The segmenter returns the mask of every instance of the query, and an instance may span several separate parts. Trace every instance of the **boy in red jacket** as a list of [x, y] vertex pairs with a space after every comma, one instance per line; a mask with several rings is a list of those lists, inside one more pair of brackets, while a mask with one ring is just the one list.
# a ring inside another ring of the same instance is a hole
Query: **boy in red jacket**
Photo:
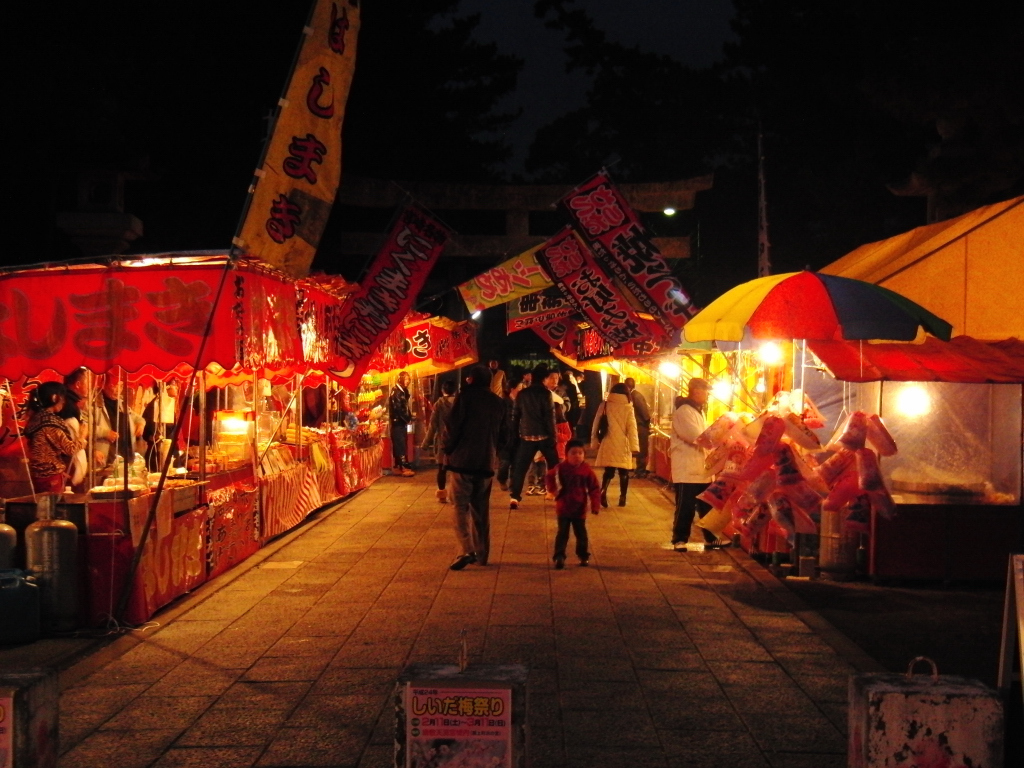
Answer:
[[545, 478], [547, 491], [555, 497], [558, 529], [555, 539], [553, 560], [556, 569], [563, 569], [570, 525], [576, 540], [576, 553], [582, 566], [587, 566], [589, 562], [588, 536], [586, 528], [586, 514], [589, 507], [595, 515], [599, 513], [601, 494], [600, 484], [592, 469], [585, 461], [584, 444], [579, 440], [570, 440], [566, 445], [566, 459], [547, 472]]

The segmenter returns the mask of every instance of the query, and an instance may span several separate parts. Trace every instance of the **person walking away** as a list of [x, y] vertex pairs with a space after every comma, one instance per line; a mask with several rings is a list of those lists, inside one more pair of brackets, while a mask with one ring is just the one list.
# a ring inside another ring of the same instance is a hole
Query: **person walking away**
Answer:
[[455, 398], [448, 421], [448, 434], [442, 449], [447, 457], [455, 534], [460, 552], [449, 567], [457, 572], [473, 562], [486, 566], [489, 561], [489, 501], [492, 481], [497, 461], [497, 449], [507, 441], [507, 423], [502, 399], [489, 390], [490, 374], [487, 368], [477, 365], [470, 370], [466, 385]]
[[636, 387], [634, 378], [626, 378], [624, 382], [629, 392], [629, 397], [633, 407], [636, 420], [639, 446], [639, 451], [636, 458], [636, 468], [634, 476], [639, 477], [645, 477], [648, 473], [647, 467], [649, 452], [649, 441], [651, 429], [651, 416], [649, 406], [643, 394]]
[[390, 436], [392, 444], [393, 464], [393, 474], [409, 477], [416, 475], [407, 459], [406, 454], [408, 427], [412, 422], [414, 418], [411, 408], [411, 395], [409, 387], [411, 379], [409, 372], [403, 371], [398, 374], [396, 385], [392, 387], [389, 397]]
[[505, 373], [499, 366], [499, 361], [491, 359], [488, 364], [491, 375], [491, 381], [490, 388], [493, 393], [500, 397], [504, 397], [506, 393], [506, 377]]
[[[670, 444], [671, 472], [676, 494], [676, 504], [672, 535], [672, 545], [677, 549], [685, 551], [695, 516], [704, 516], [711, 506], [696, 497], [708, 486], [709, 478], [704, 467], [706, 452], [695, 444], [696, 439], [706, 428], [705, 408], [709, 397], [710, 385], [704, 378], [693, 378], [689, 380], [687, 397], [682, 401], [673, 414]], [[705, 532], [706, 540], [710, 532]]]
[[625, 506], [628, 492], [629, 472], [634, 466], [633, 454], [639, 450], [636, 420], [625, 383], [616, 383], [611, 389], [607, 398], [598, 408], [592, 428], [592, 443], [597, 446], [596, 466], [604, 468], [600, 496], [601, 506], [608, 507], [607, 490], [614, 475], [618, 472], [620, 489], [619, 506]]
[[576, 552], [580, 566], [588, 566], [590, 557], [589, 538], [586, 526], [586, 518], [588, 510], [598, 515], [601, 501], [601, 490], [596, 476], [585, 460], [584, 442], [574, 439], [567, 442], [565, 459], [547, 472], [545, 479], [547, 491], [555, 500], [557, 524], [553, 558], [555, 570], [564, 568], [570, 526], [576, 540]]
[[510, 496], [510, 509], [518, 509], [522, 499], [523, 486], [528, 468], [536, 452], [541, 452], [549, 468], [558, 463], [555, 447], [556, 429], [552, 393], [557, 383], [558, 374], [548, 369], [546, 365], [540, 363], [533, 371], [532, 384], [520, 392], [513, 407], [513, 428], [520, 440], [513, 463]]
[[438, 465], [436, 498], [443, 503], [447, 500], [446, 486], [447, 462], [444, 454], [443, 447], [447, 437], [447, 424], [455, 399], [456, 384], [452, 381], [446, 381], [441, 385], [442, 396], [434, 403], [434, 407], [423, 442], [424, 449], [428, 449], [432, 444], [435, 455], [435, 459]]
[[58, 382], [44, 382], [37, 387], [29, 394], [28, 407], [31, 413], [24, 433], [29, 441], [29, 473], [35, 493], [63, 493], [68, 471], [77, 452], [85, 447], [87, 430], [86, 424], [80, 424], [77, 432], [73, 432], [59, 414], [65, 406], [67, 394], [65, 386]]

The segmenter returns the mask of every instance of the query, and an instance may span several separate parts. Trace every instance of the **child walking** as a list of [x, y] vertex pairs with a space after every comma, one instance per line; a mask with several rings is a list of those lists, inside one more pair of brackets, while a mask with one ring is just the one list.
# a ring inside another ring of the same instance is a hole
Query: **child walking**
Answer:
[[555, 569], [563, 569], [565, 560], [570, 526], [573, 531], [576, 542], [576, 553], [581, 566], [588, 566], [590, 557], [586, 518], [588, 507], [595, 515], [599, 513], [601, 500], [601, 488], [596, 476], [585, 460], [584, 442], [574, 439], [567, 442], [565, 459], [547, 472], [545, 478], [547, 492], [555, 497], [558, 530], [555, 538], [553, 559]]

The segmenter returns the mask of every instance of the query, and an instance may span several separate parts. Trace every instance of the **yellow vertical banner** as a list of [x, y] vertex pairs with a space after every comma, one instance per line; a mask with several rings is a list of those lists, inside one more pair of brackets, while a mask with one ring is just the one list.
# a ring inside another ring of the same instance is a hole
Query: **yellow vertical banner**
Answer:
[[358, 0], [316, 0], [285, 94], [279, 104], [279, 110], [261, 167], [256, 171], [250, 203], [234, 245], [293, 276], [301, 277], [307, 274], [331, 210], [341, 178], [342, 124], [355, 64], [357, 34], [360, 21]]

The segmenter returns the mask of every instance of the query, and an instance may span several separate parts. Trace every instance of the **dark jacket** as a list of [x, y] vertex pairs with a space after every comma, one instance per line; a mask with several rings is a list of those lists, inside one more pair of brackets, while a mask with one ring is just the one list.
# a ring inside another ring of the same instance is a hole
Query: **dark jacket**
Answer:
[[391, 389], [389, 397], [389, 414], [391, 423], [409, 424], [413, 421], [413, 417], [410, 405], [411, 393], [400, 385], [396, 383]]
[[554, 409], [551, 391], [541, 383], [535, 383], [520, 392], [515, 401], [513, 413], [513, 423], [518, 425], [518, 436], [523, 437], [549, 437], [554, 439], [556, 434]]
[[497, 459], [496, 452], [507, 441], [507, 426], [504, 403], [501, 398], [490, 391], [487, 386], [466, 386], [456, 397], [448, 421], [448, 434], [444, 446], [448, 470], [463, 474], [489, 477], [494, 475]]

